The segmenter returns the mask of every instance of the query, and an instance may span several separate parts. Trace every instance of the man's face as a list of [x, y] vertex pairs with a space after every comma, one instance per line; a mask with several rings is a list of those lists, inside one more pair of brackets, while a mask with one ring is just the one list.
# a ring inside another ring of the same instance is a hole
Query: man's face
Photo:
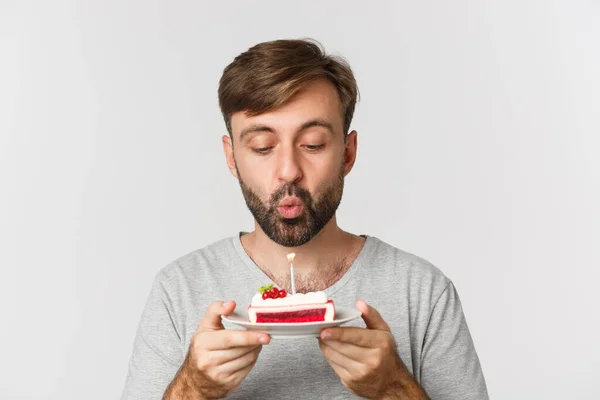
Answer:
[[233, 150], [228, 142], [229, 137], [224, 137], [224, 146], [230, 168], [239, 181], [247, 205], [260, 227], [270, 239], [283, 246], [292, 247], [301, 246], [318, 234], [333, 217], [341, 201], [345, 176], [349, 171], [354, 160], [356, 140], [354, 131], [344, 142], [340, 100], [334, 86], [326, 81], [316, 81], [308, 86], [281, 107], [257, 116], [249, 116], [243, 112], [234, 113], [231, 121], [233, 141]]

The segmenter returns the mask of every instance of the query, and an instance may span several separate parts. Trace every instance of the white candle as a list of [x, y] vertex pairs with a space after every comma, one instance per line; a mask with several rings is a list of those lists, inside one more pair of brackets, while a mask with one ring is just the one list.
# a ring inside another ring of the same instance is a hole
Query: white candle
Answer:
[[289, 253], [287, 256], [288, 261], [290, 264], [291, 285], [292, 296], [293, 295], [295, 295], [295, 284], [294, 269], [293, 262], [295, 257], [295, 253]]

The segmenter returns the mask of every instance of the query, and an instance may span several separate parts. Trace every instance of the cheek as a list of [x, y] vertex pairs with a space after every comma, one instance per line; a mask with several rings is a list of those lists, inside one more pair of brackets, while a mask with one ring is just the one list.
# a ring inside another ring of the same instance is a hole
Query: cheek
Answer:
[[311, 175], [315, 177], [316, 181], [321, 182], [325, 182], [337, 179], [339, 175], [343, 168], [343, 157], [339, 155], [328, 157], [311, 164], [310, 167], [311, 171]]
[[257, 195], [262, 201], [267, 201], [272, 191], [264, 169], [238, 163], [237, 166], [239, 178], [240, 178], [244, 185]]
[[245, 157], [239, 154], [236, 154], [235, 159], [238, 172], [242, 178], [246, 183], [250, 183], [255, 184], [258, 179], [260, 175], [265, 173], [265, 166], [258, 163], [251, 157]]

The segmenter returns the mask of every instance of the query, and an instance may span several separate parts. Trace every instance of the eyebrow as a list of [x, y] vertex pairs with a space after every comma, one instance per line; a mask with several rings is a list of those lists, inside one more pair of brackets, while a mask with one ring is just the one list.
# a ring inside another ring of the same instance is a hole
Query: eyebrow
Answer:
[[330, 133], [334, 134], [334, 130], [332, 124], [325, 120], [321, 119], [314, 119], [304, 123], [298, 131], [302, 131], [308, 129], [312, 127], [317, 126], [323, 127], [330, 131]]
[[[312, 127], [318, 126], [323, 127], [330, 131], [330, 133], [334, 133], [333, 125], [327, 121], [323, 119], [316, 118], [308, 121], [302, 124], [298, 131], [299, 132], [306, 130]], [[240, 134], [240, 141], [244, 140], [244, 137], [251, 133], [260, 132], [266, 132], [275, 133], [274, 129], [267, 125], [261, 124], [254, 124], [249, 126], [242, 130]]]
[[242, 130], [240, 134], [240, 140], [241, 142], [244, 138], [244, 137], [251, 133], [258, 132], [267, 132], [274, 133], [274, 130], [270, 127], [266, 125], [256, 124], [254, 124], [249, 126]]

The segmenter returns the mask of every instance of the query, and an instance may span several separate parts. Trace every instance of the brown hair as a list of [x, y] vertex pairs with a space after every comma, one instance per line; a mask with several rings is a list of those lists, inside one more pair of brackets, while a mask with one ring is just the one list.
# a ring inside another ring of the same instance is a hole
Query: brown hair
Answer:
[[352, 71], [349, 65], [342, 57], [327, 55], [317, 41], [310, 39], [304, 40], [276, 40], [257, 44], [235, 58], [233, 62], [226, 67], [221, 78], [218, 91], [219, 103], [229, 134], [232, 135], [231, 126], [231, 117], [234, 112], [246, 111], [251, 115], [257, 115], [275, 108], [286, 102], [308, 83], [320, 78], [326, 78], [336, 87], [342, 106], [344, 137], [348, 133], [358, 95], [358, 88]]

